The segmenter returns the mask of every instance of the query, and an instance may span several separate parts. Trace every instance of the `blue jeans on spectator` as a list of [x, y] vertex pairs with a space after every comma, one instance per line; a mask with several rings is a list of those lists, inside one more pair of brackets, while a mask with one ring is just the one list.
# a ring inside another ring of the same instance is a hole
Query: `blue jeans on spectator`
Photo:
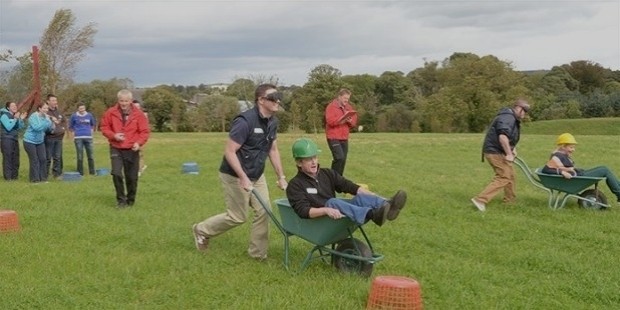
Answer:
[[76, 148], [77, 160], [77, 171], [81, 174], [79, 175], [84, 175], [83, 162], [84, 149], [86, 152], [87, 159], [88, 165], [88, 170], [90, 175], [95, 175], [94, 159], [93, 154], [93, 138], [75, 138], [74, 143]]
[[23, 144], [25, 150], [28, 155], [30, 168], [29, 175], [29, 180], [34, 183], [47, 181], [48, 176], [46, 166], [46, 151], [44, 143], [38, 144], [34, 144], [24, 141]]
[[51, 173], [53, 177], [57, 177], [61, 176], [63, 172], [62, 149], [62, 143], [63, 141], [61, 137], [60, 139], [45, 139], [46, 157], [47, 157], [46, 168], [49, 175], [50, 167], [52, 167]]
[[365, 223], [367, 213], [372, 209], [378, 209], [385, 203], [386, 199], [375, 195], [361, 194], [357, 194], [351, 199], [330, 198], [325, 204], [325, 207], [336, 209], [353, 221], [361, 225]]

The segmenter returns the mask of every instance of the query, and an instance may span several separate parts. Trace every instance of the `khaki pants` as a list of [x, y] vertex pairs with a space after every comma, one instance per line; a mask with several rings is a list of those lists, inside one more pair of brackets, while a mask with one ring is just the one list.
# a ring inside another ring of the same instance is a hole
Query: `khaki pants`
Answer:
[[515, 191], [516, 182], [515, 181], [515, 175], [512, 163], [507, 161], [502, 154], [484, 154], [485, 159], [492, 167], [495, 173], [494, 177], [491, 182], [486, 188], [475, 197], [476, 200], [486, 204], [503, 189], [504, 193], [503, 202], [508, 203], [514, 202], [516, 198]]
[[[233, 228], [242, 224], [246, 221], [250, 208], [254, 211], [248, 253], [252, 258], [263, 259], [267, 257], [269, 225], [269, 218], [258, 200], [249, 192], [240, 187], [238, 178], [223, 173], [219, 173], [220, 180], [223, 187], [226, 208], [226, 212], [210, 217], [197, 225], [198, 230], [209, 237], [215, 237]], [[266, 203], [270, 202], [268, 189], [264, 175], [252, 184], [261, 197]]]

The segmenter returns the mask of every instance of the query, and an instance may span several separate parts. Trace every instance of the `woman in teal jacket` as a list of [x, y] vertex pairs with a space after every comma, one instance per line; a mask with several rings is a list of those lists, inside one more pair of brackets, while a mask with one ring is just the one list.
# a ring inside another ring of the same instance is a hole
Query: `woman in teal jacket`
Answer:
[[18, 139], [18, 132], [25, 127], [24, 120], [27, 115], [28, 114], [19, 112], [15, 102], [7, 102], [4, 109], [0, 109], [0, 134], [1, 140], [0, 145], [0, 149], [2, 153], [2, 164], [3, 176], [5, 180], [17, 180], [19, 175], [20, 159], [20, 151]]
[[28, 125], [23, 138], [23, 142], [24, 148], [29, 158], [30, 170], [29, 174], [30, 182], [47, 182], [46, 150], [44, 142], [45, 133], [54, 129], [54, 120], [52, 116], [47, 115], [48, 105], [44, 103], [38, 107], [37, 112], [33, 113], [28, 119]]

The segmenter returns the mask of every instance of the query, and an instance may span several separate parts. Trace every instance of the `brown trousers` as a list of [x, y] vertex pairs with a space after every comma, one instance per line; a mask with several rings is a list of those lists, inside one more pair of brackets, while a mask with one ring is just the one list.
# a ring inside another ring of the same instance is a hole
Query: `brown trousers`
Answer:
[[475, 199], [486, 204], [503, 189], [504, 193], [503, 202], [508, 203], [514, 202], [516, 198], [515, 189], [516, 188], [515, 175], [512, 163], [506, 160], [502, 154], [486, 154], [485, 152], [484, 156], [486, 160], [491, 166], [493, 169], [495, 174], [491, 182], [487, 185], [485, 189], [476, 196]]

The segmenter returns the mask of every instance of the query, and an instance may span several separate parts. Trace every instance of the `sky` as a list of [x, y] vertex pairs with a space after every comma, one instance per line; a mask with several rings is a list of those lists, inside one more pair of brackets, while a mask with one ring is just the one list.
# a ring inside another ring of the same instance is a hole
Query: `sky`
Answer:
[[[611, 70], [620, 70], [620, 0], [495, 0], [359, 1], [351, 0], [311, 1], [289, 0], [285, 1], [133, 0], [90, 0], [86, 1], [0, 0], [0, 52], [10, 49], [16, 55], [23, 55], [36, 45], [58, 9], [70, 9], [76, 18], [78, 28], [94, 22], [98, 31], [94, 38], [94, 46], [86, 51], [86, 56], [76, 67], [75, 82], [89, 82], [96, 79], [130, 78], [136, 87], [150, 87], [162, 84], [190, 85], [230, 83], [239, 78], [277, 78], [280, 85], [304, 85], [312, 69], [321, 64], [327, 64], [341, 71], [343, 75], [369, 74], [378, 76], [387, 71], [400, 71], [406, 74], [430, 61], [440, 62], [456, 52], [473, 53], [479, 56], [493, 55], [520, 71], [545, 69], [579, 60], [591, 61]], [[0, 63], [0, 70], [6, 70], [11, 63]]]

